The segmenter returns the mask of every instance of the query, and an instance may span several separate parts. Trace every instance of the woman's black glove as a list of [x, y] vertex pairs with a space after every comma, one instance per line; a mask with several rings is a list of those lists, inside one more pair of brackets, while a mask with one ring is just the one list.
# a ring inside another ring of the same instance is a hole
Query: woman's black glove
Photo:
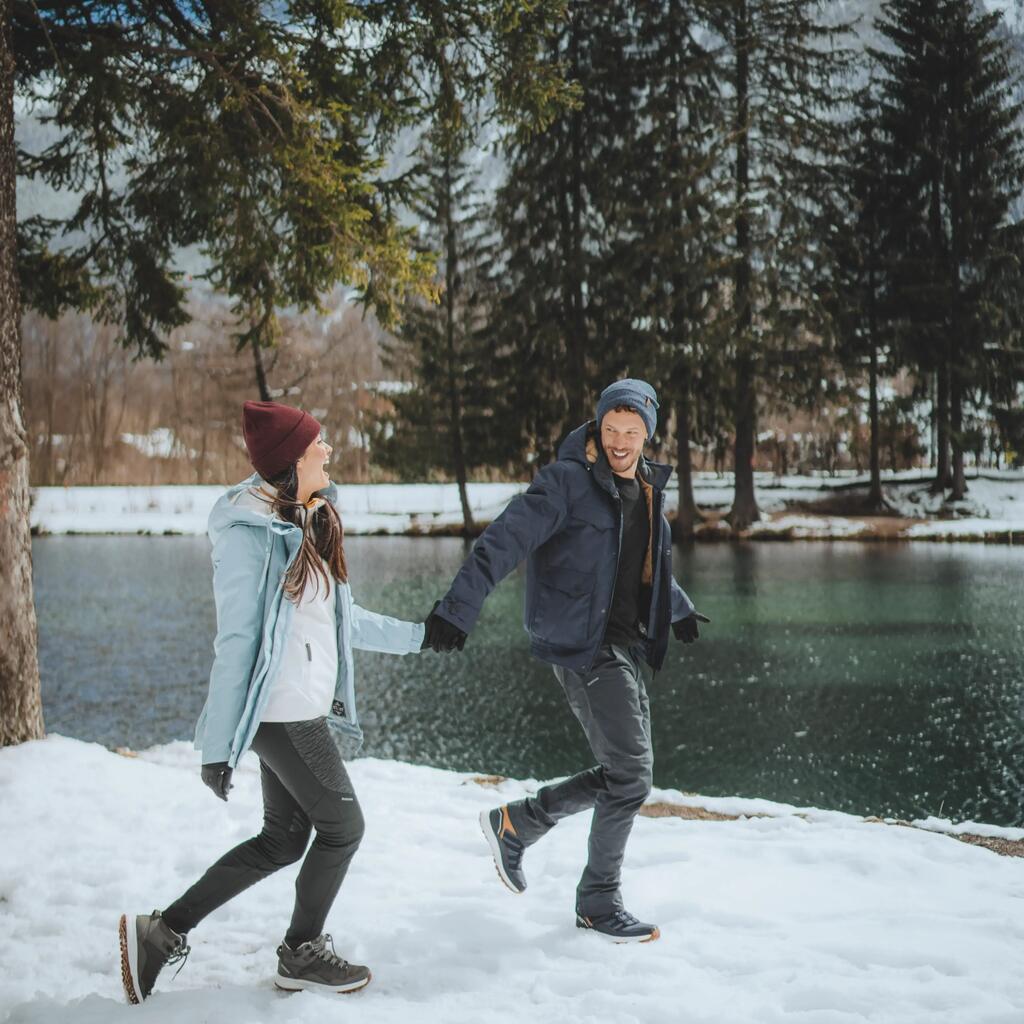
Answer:
[[232, 770], [226, 762], [216, 762], [202, 765], [201, 772], [202, 781], [222, 800], [227, 801], [227, 795], [231, 787]]
[[676, 639], [686, 644], [694, 643], [699, 637], [699, 630], [698, 623], [710, 623], [711, 619], [695, 610], [690, 616], [671, 623]]
[[455, 649], [462, 650], [468, 635], [456, 626], [437, 614], [436, 610], [441, 602], [434, 602], [431, 612], [424, 623], [425, 631], [421, 649], [430, 648], [436, 652], [448, 653]]

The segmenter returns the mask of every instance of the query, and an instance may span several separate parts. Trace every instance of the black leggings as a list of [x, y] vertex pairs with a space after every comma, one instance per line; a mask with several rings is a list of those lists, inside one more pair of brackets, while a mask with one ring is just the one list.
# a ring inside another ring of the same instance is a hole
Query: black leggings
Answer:
[[364, 832], [364, 819], [343, 762], [323, 717], [309, 721], [290, 723], [261, 723], [252, 745], [260, 760], [265, 822], [259, 834], [235, 847], [209, 868], [202, 878], [162, 913], [167, 924], [177, 932], [187, 932], [218, 907], [266, 876], [303, 858], [313, 827], [317, 834], [304, 859], [297, 878], [295, 907], [285, 940], [291, 948], [321, 934], [328, 913]]

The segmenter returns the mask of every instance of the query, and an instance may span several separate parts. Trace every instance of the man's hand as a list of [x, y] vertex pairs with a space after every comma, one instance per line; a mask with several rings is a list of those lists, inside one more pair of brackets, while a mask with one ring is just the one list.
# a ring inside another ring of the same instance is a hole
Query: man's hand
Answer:
[[440, 601], [434, 603], [431, 611], [424, 623], [425, 631], [421, 649], [430, 648], [436, 652], [448, 653], [455, 649], [462, 650], [467, 638], [467, 634], [444, 618], [436, 614]]
[[220, 799], [227, 801], [229, 789], [233, 788], [231, 782], [232, 770], [225, 761], [203, 765], [201, 769], [202, 780]]
[[696, 611], [687, 617], [672, 623], [672, 628], [676, 639], [686, 644], [692, 643], [699, 638], [699, 630], [698, 623], [710, 623], [710, 618]]

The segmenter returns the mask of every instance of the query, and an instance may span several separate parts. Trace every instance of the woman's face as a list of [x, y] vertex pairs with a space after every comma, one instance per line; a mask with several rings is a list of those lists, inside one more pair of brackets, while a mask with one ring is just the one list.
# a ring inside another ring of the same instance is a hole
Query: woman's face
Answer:
[[323, 438], [319, 437], [312, 442], [297, 462], [298, 490], [297, 498], [301, 501], [306, 501], [315, 492], [327, 486], [330, 482], [326, 468], [333, 449]]

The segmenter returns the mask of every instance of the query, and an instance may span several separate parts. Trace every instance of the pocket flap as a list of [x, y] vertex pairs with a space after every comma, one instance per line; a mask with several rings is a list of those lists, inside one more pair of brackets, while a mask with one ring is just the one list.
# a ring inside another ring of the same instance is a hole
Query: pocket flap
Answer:
[[574, 507], [571, 512], [572, 517], [580, 520], [598, 529], [605, 530], [613, 528], [616, 524], [616, 518], [612, 509], [602, 507], [592, 502]]
[[595, 577], [593, 573], [580, 571], [569, 566], [552, 565], [548, 567], [542, 581], [544, 585], [549, 587], [569, 596], [581, 596], [591, 593], [595, 586]]

